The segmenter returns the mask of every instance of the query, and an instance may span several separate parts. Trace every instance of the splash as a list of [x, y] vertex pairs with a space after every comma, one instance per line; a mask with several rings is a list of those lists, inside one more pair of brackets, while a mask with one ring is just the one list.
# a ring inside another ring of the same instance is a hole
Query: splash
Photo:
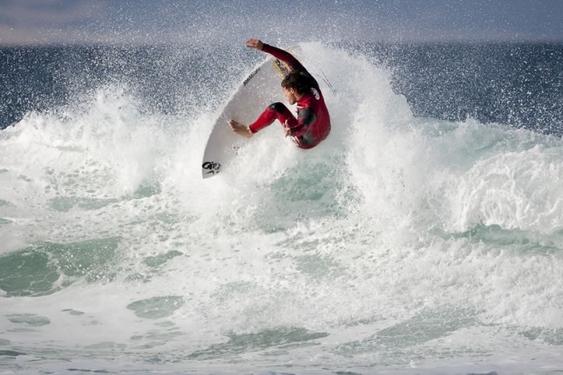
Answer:
[[126, 351], [152, 370], [156, 363], [182, 363], [188, 367], [240, 365], [237, 370], [255, 366], [279, 369], [272, 363], [293, 362], [298, 368], [331, 369], [391, 369], [413, 364], [430, 369], [465, 360], [473, 370], [517, 356], [526, 365], [537, 355], [558, 366], [556, 353], [561, 344], [562, 314], [561, 248], [563, 144], [559, 138], [473, 121], [451, 122], [413, 116], [406, 99], [392, 90], [390, 70], [373, 64], [363, 56], [314, 43], [302, 45], [305, 65], [328, 76], [334, 90], [322, 86], [334, 125], [328, 141], [304, 153], [285, 140], [276, 124], [249, 141], [229, 170], [214, 179], [202, 180], [198, 168], [205, 143], [220, 107], [193, 113], [163, 114], [143, 109], [143, 104], [120, 85], [100, 87], [77, 108], [70, 106], [53, 113], [30, 113], [14, 127], [0, 132], [0, 218], [1, 249], [0, 270], [21, 266], [27, 276], [3, 272], [0, 281], [4, 316], [2, 338], [13, 353], [39, 353], [41, 346], [57, 345], [55, 357], [44, 354], [45, 361], [83, 358], [74, 348], [103, 362], [117, 352]]

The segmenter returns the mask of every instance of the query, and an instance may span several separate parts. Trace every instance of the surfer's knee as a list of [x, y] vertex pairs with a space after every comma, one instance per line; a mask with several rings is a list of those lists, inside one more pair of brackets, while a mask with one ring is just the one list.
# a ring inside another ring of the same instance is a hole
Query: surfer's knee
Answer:
[[278, 113], [284, 113], [286, 109], [286, 108], [284, 104], [280, 102], [275, 102], [277, 103], [272, 103], [269, 107], [269, 109], [276, 111]]

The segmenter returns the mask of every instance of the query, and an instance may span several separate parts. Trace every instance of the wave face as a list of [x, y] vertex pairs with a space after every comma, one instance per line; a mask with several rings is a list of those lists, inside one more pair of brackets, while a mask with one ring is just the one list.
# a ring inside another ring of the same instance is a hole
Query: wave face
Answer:
[[[71, 74], [58, 103], [26, 113], [15, 125], [0, 131], [0, 362], [5, 368], [31, 372], [39, 369], [61, 373], [73, 371], [235, 373], [371, 373], [375, 372], [432, 373], [552, 372], [563, 370], [560, 354], [563, 347], [563, 142], [559, 136], [479, 120], [470, 116], [458, 121], [419, 114], [408, 95], [401, 95], [395, 67], [377, 62], [364, 49], [303, 43], [303, 62], [317, 76], [325, 74], [335, 90], [322, 86], [332, 116], [333, 134], [320, 146], [304, 153], [284, 138], [275, 124], [252, 139], [227, 171], [216, 178], [201, 181], [199, 165], [216, 113], [257, 59], [232, 52], [222, 61], [209, 52], [191, 60], [184, 53], [160, 54], [161, 67], [150, 77], [120, 60], [115, 51], [99, 55], [119, 65], [120, 75], [103, 65], [100, 75]], [[243, 64], [223, 70], [241, 57]], [[550, 123], [551, 129], [561, 129], [561, 123]]]

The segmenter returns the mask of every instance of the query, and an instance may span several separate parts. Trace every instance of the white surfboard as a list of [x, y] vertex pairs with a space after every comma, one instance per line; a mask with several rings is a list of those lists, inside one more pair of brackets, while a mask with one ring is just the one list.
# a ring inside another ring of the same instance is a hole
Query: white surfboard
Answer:
[[280, 71], [280, 62], [269, 56], [265, 61], [259, 64], [242, 83], [238, 90], [231, 97], [216, 120], [206, 146], [202, 163], [202, 175], [204, 179], [219, 174], [236, 155], [236, 151], [248, 140], [234, 133], [227, 122], [232, 119], [247, 125], [253, 122], [268, 105], [282, 100], [283, 96], [280, 84], [282, 75]]

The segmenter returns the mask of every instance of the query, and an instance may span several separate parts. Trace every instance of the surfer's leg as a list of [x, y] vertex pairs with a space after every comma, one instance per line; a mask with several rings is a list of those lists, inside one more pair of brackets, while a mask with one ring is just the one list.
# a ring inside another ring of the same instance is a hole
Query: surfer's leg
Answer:
[[255, 122], [248, 126], [252, 133], [254, 133], [270, 125], [277, 119], [281, 123], [284, 128], [295, 126], [297, 124], [297, 120], [290, 111], [284, 104], [278, 102], [272, 104], [265, 109]]
[[293, 127], [297, 125], [297, 119], [293, 115], [289, 109], [282, 103], [276, 102], [269, 106], [276, 114], [276, 119], [281, 123], [284, 128]]

